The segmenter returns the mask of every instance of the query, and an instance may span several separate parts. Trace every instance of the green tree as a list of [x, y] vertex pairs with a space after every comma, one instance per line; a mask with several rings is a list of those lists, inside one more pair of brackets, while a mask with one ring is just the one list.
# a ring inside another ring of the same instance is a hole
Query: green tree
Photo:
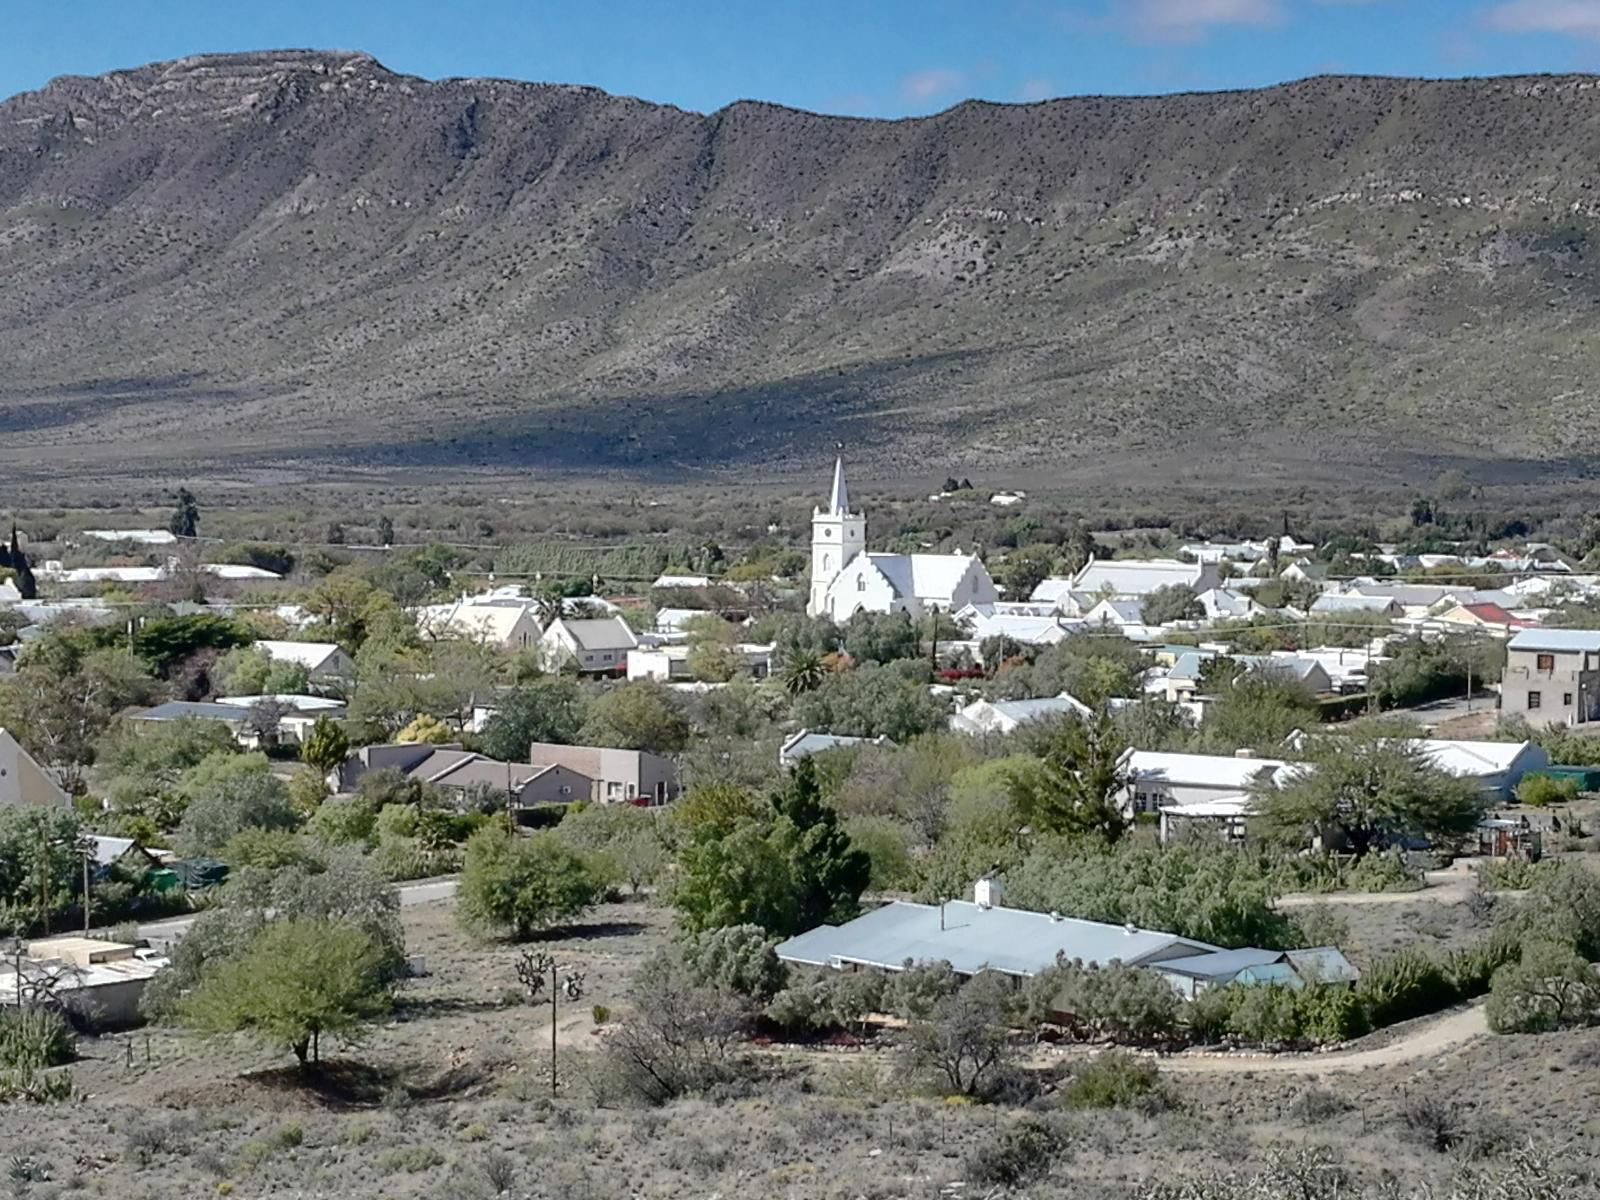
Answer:
[[393, 519], [386, 514], [381, 514], [377, 524], [377, 534], [380, 545], [387, 547], [394, 545], [395, 531]]
[[195, 538], [198, 534], [199, 510], [195, 496], [185, 487], [179, 487], [175, 497], [175, 507], [169, 519], [168, 530], [179, 538]]
[[683, 750], [688, 741], [689, 725], [678, 711], [669, 692], [657, 683], [637, 682], [623, 684], [605, 692], [590, 705], [579, 739], [583, 744], [644, 751], [665, 755], [675, 754]]
[[887, 667], [870, 664], [827, 677], [819, 687], [795, 699], [794, 718], [803, 726], [842, 735], [864, 737], [884, 736], [898, 743], [943, 726], [948, 714], [940, 702], [927, 691], [928, 669], [924, 663], [901, 662]]
[[872, 663], [885, 664], [902, 659], [914, 659], [920, 656], [920, 635], [909, 616], [903, 613], [885, 614], [861, 612], [851, 618], [843, 630], [843, 650], [856, 663]]
[[1145, 624], [1158, 626], [1172, 622], [1199, 620], [1204, 616], [1204, 609], [1192, 588], [1180, 583], [1155, 589], [1144, 598], [1141, 610], [1141, 618]]
[[1090, 719], [1062, 720], [1037, 770], [1017, 771], [1010, 780], [1010, 798], [1021, 818], [1040, 832], [1079, 836], [1098, 836], [1114, 843], [1126, 829], [1124, 810], [1129, 779], [1122, 763], [1127, 748], [1111, 717], [1102, 711]]
[[72, 904], [81, 891], [82, 829], [78, 815], [69, 809], [22, 806], [0, 806], [0, 936], [26, 930], [31, 925], [48, 924], [52, 917]]
[[287, 789], [282, 781], [272, 774], [264, 754], [210, 756], [185, 774], [179, 784], [179, 794], [189, 800], [177, 830], [177, 848], [186, 855], [217, 855], [234, 835], [249, 828], [292, 830], [299, 822], [288, 801]]
[[1455, 777], [1433, 765], [1419, 744], [1378, 731], [1343, 733], [1315, 738], [1307, 750], [1308, 767], [1291, 768], [1275, 779], [1263, 779], [1254, 790], [1258, 824], [1271, 837], [1298, 845], [1316, 834], [1330, 847], [1344, 846], [1361, 856], [1390, 838], [1420, 834], [1436, 840], [1463, 836], [1477, 825], [1487, 804], [1477, 781]]
[[871, 860], [865, 852], [853, 846], [833, 809], [823, 803], [812, 760], [804, 758], [793, 768], [787, 781], [774, 793], [773, 804], [780, 818], [776, 832], [790, 862], [790, 880], [795, 893], [794, 915], [799, 931], [825, 923], [840, 924], [859, 914], [859, 898], [870, 880]]
[[331, 920], [291, 919], [269, 923], [237, 954], [208, 965], [198, 986], [182, 1005], [182, 1022], [199, 1033], [220, 1034], [247, 1032], [268, 1047], [292, 1052], [302, 1068], [319, 1064], [323, 1035], [354, 1042], [366, 1024], [390, 1011], [391, 997], [383, 969], [383, 948], [370, 936], [358, 928]]
[[577, 738], [586, 718], [585, 700], [577, 684], [570, 680], [552, 676], [537, 679], [505, 695], [485, 725], [481, 740], [484, 753], [500, 761], [524, 761], [533, 743], [572, 744]]
[[1234, 753], [1243, 747], [1267, 753], [1282, 746], [1293, 733], [1313, 727], [1319, 718], [1315, 700], [1302, 684], [1282, 673], [1269, 671], [1251, 671], [1237, 677], [1230, 686], [1223, 688], [1208, 708], [1202, 731], [1203, 744], [1217, 753]]
[[1593, 965], [1566, 945], [1544, 941], [1534, 941], [1524, 946], [1519, 960], [1501, 967], [1494, 975], [1486, 1008], [1490, 1027], [1497, 1033], [1545, 1033], [1600, 1024], [1600, 977]]
[[303, 762], [325, 775], [339, 767], [350, 753], [350, 741], [342, 726], [324, 715], [319, 715], [301, 745], [300, 757]]
[[604, 896], [608, 884], [589, 859], [570, 848], [551, 830], [524, 837], [512, 833], [499, 821], [484, 825], [468, 839], [457, 899], [458, 917], [469, 930], [486, 936], [508, 935], [522, 941], [552, 926], [581, 916]]

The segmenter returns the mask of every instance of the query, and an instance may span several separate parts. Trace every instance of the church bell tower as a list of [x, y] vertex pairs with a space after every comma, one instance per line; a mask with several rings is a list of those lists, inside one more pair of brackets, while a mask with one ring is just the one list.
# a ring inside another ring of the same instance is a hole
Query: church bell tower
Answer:
[[850, 561], [865, 550], [866, 532], [864, 515], [850, 512], [841, 458], [836, 460], [831, 496], [827, 507], [813, 509], [811, 582], [807, 610], [809, 616], [828, 615], [827, 593], [829, 586]]

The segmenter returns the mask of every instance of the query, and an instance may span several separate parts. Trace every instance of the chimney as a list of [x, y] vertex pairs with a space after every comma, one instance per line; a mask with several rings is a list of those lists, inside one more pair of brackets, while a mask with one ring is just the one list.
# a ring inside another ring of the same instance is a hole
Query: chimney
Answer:
[[1131, 936], [1138, 932], [1138, 928], [1133, 922], [1129, 921], [1124, 925], [1124, 931], [1126, 935]]
[[974, 902], [981, 909], [989, 909], [1000, 906], [1001, 890], [999, 882], [992, 876], [985, 876], [976, 881], [974, 888]]

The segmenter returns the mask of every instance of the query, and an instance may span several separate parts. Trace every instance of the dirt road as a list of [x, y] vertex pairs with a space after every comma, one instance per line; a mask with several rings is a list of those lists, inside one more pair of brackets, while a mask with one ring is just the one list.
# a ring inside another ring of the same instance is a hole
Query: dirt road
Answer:
[[1179, 1054], [1162, 1060], [1162, 1069], [1183, 1073], [1257, 1072], [1309, 1074], [1343, 1073], [1405, 1064], [1440, 1057], [1489, 1032], [1484, 1007], [1479, 1003], [1416, 1022], [1398, 1038], [1381, 1046], [1320, 1054], [1251, 1056], [1214, 1054]]

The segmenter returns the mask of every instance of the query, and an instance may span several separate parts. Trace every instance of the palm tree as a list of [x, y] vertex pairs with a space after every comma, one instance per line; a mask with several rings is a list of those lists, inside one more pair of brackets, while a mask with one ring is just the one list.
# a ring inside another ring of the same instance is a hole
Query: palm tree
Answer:
[[803, 648], [792, 651], [785, 660], [782, 673], [783, 686], [790, 695], [798, 695], [813, 690], [820, 685], [826, 673], [821, 654], [812, 649]]

